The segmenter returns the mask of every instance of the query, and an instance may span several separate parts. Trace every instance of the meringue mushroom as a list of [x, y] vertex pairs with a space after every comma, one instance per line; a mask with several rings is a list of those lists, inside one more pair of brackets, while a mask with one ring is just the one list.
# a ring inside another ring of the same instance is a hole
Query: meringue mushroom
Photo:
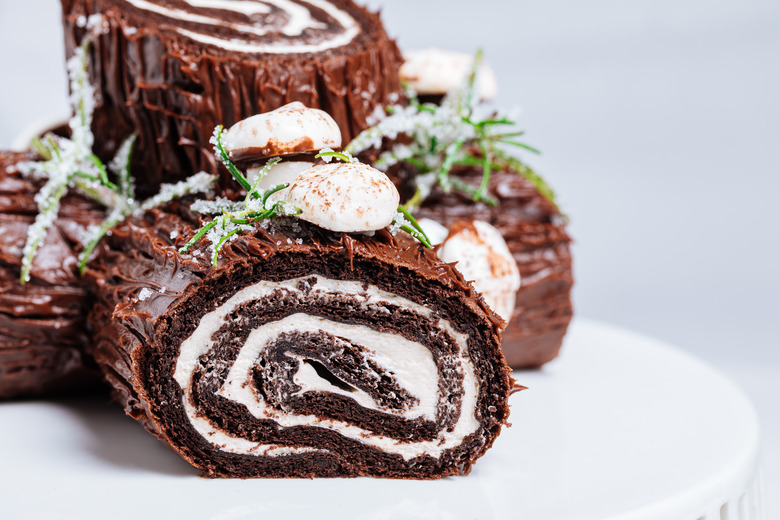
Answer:
[[449, 229], [444, 226], [440, 223], [430, 218], [421, 218], [417, 220], [417, 222], [424, 232], [433, 246], [439, 245], [445, 241], [449, 234]]
[[341, 131], [331, 116], [322, 110], [309, 108], [299, 102], [293, 102], [273, 111], [249, 117], [235, 124], [223, 134], [223, 144], [231, 160], [237, 161], [261, 159], [271, 157], [317, 151], [324, 148], [341, 146]]
[[[299, 161], [291, 161], [280, 162], [272, 166], [262, 178], [257, 185], [260, 191], [262, 192], [281, 184], [286, 184], [290, 185], [296, 180], [300, 173], [312, 166], [313, 162]], [[258, 175], [262, 172], [264, 166], [247, 168], [247, 179], [253, 186], [257, 180]], [[269, 205], [284, 199], [286, 192], [289, 187], [269, 195], [268, 199]]]
[[396, 216], [400, 196], [395, 186], [383, 172], [361, 163], [335, 163], [313, 166], [301, 172], [287, 191], [286, 200], [302, 211], [297, 217], [326, 229], [343, 232], [358, 232], [378, 230], [391, 224]]
[[457, 221], [450, 227], [450, 235], [437, 250], [438, 256], [446, 262], [457, 262], [456, 267], [467, 280], [471, 280], [476, 290], [480, 292], [488, 305], [508, 323], [515, 308], [516, 295], [521, 285], [521, 278], [518, 267], [501, 234], [496, 228], [484, 221], [474, 220], [472, 221]]
[[[405, 61], [400, 68], [400, 74], [402, 81], [406, 82], [416, 93], [423, 95], [444, 95], [463, 84], [470, 73], [474, 59], [472, 55], [434, 48], [405, 52]], [[490, 67], [483, 63], [479, 68], [476, 89], [481, 100], [486, 101], [494, 99], [497, 93], [497, 83], [495, 75]]]

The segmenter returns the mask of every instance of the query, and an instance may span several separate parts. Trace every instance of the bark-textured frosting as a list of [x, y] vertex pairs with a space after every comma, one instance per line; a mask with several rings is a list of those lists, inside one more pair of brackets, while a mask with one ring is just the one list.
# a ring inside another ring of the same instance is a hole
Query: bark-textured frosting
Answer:
[[0, 152], [0, 399], [68, 390], [94, 383], [96, 373], [85, 360], [83, 352], [88, 339], [85, 324], [90, 298], [77, 272], [77, 255], [81, 238], [89, 226], [100, 223], [104, 214], [98, 206], [78, 196], [70, 195], [63, 199], [59, 217], [36, 254], [29, 283], [23, 285], [19, 282], [23, 248], [27, 237], [27, 230], [38, 212], [34, 197], [41, 184], [23, 178], [13, 166], [19, 162], [33, 159], [31, 154]]
[[190, 172], [205, 170], [216, 173], [217, 169], [209, 139], [217, 123], [229, 126], [249, 116], [275, 109], [295, 100], [330, 113], [342, 130], [344, 143], [375, 121], [382, 107], [398, 99], [401, 90], [398, 69], [401, 59], [395, 43], [388, 37], [377, 15], [357, 6], [350, 0], [323, 0], [268, 2], [169, 0], [62, 0], [67, 54], [71, 55], [83, 36], [90, 15], [101, 12], [106, 29], [91, 45], [90, 79], [96, 88], [97, 106], [93, 125], [98, 155], [109, 160], [124, 138], [135, 132], [139, 137], [132, 165], [140, 196], [152, 195], [160, 183], [180, 180]]
[[512, 380], [499, 348], [499, 320], [452, 267], [418, 244], [380, 230], [373, 238], [329, 232], [296, 220], [278, 219], [241, 236], [222, 250], [217, 269], [212, 267], [203, 251], [181, 257], [176, 250], [193, 234], [193, 221], [184, 213], [154, 211], [119, 225], [100, 247], [87, 272], [99, 299], [90, 318], [95, 334], [95, 357], [127, 412], [208, 476], [254, 477], [377, 476], [400, 478], [432, 478], [468, 472], [473, 462], [491, 445], [508, 416], [507, 399]]
[[[573, 314], [570, 292], [573, 284], [570, 238], [566, 231], [565, 221], [555, 207], [525, 178], [513, 171], [499, 171], [492, 174], [488, 192], [501, 202], [494, 207], [472, 201], [468, 196], [455, 192], [446, 194], [437, 189], [425, 202], [416, 215], [433, 219], [448, 227], [457, 220], [470, 219], [484, 220], [497, 228], [502, 234], [520, 270], [521, 286], [517, 294], [516, 307], [503, 337], [502, 349], [509, 365], [514, 368], [538, 367], [556, 357]], [[482, 173], [476, 169], [460, 169], [454, 173], [473, 186], [479, 185]], [[396, 175], [396, 180], [403, 185], [408, 183], [408, 175]]]

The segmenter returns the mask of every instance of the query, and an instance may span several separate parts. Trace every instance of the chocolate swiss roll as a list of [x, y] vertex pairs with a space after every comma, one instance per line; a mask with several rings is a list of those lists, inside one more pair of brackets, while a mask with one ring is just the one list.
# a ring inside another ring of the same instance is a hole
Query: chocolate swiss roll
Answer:
[[90, 80], [96, 90], [96, 109], [92, 127], [96, 136], [96, 153], [104, 160], [111, 158], [127, 135], [139, 135], [132, 165], [141, 198], [155, 193], [160, 183], [178, 181], [192, 171], [218, 172], [208, 139], [217, 123], [229, 126], [250, 115], [275, 109], [294, 100], [329, 112], [342, 130], [344, 143], [382, 116], [384, 106], [398, 100], [401, 89], [399, 76], [400, 52], [386, 33], [378, 15], [354, 4], [351, 0], [287, 0], [278, 2], [169, 0], [62, 0], [67, 54], [71, 55], [88, 29], [99, 32], [91, 44]]
[[350, 477], [362, 475], [428, 479], [468, 473], [473, 462], [492, 444], [506, 420], [511, 379], [499, 347], [499, 320], [457, 271], [410, 238], [379, 229], [372, 237], [327, 231], [300, 220], [283, 218], [266, 221], [223, 247], [216, 268], [205, 248], [181, 256], [177, 251], [193, 235], [197, 220], [156, 210], [121, 224], [103, 241], [87, 272], [99, 299], [90, 319], [96, 338], [93, 354], [127, 412], [202, 472], [211, 477]]
[[84, 350], [87, 343], [86, 317], [91, 299], [78, 274], [77, 254], [80, 249], [80, 240], [90, 226], [101, 222], [104, 214], [99, 206], [77, 195], [68, 195], [62, 201], [59, 215], [38, 251], [32, 266], [30, 281], [23, 285], [20, 281], [23, 249], [27, 238], [27, 231], [39, 211], [34, 198], [41, 184], [21, 176], [14, 166], [19, 162], [33, 160], [32, 154], [0, 152], [0, 399], [70, 390], [96, 383], [97, 370], [85, 358]]
[[[453, 190], [447, 195], [437, 186], [416, 212], [416, 216], [434, 220], [449, 228], [458, 220], [481, 220], [493, 225], [500, 231], [520, 271], [521, 282], [516, 298], [516, 304], [503, 334], [502, 348], [508, 364], [514, 368], [538, 367], [556, 357], [573, 314], [571, 296], [573, 281], [570, 247], [571, 239], [567, 233], [564, 219], [556, 207], [536, 189], [532, 183], [518, 173], [506, 169], [492, 172], [488, 192], [499, 202], [495, 206], [473, 201], [469, 195]], [[471, 185], [479, 185], [482, 175], [482, 169], [460, 167], [451, 174]]]

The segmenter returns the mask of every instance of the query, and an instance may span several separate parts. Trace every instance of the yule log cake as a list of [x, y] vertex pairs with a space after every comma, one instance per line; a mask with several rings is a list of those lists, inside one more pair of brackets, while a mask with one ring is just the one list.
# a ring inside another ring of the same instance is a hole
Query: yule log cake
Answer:
[[[415, 95], [408, 104], [390, 107], [389, 115], [348, 144], [347, 149], [386, 171], [400, 189], [403, 203], [418, 217], [442, 229], [439, 241], [460, 231], [464, 221], [480, 221], [498, 228], [519, 271], [520, 284], [506, 283], [498, 294], [503, 312], [499, 312], [507, 323], [502, 345], [508, 364], [514, 368], [539, 367], [557, 356], [572, 315], [571, 291], [573, 283], [570, 238], [566, 229], [567, 220], [559, 209], [553, 191], [538, 174], [508, 149], [525, 153], [537, 151], [521, 141], [524, 132], [518, 131], [511, 112], [497, 110], [484, 102], [496, 94], [495, 77], [481, 58], [437, 49], [408, 52], [400, 73]], [[485, 249], [486, 243], [478, 233], [467, 233], [471, 244], [462, 251]], [[479, 282], [480, 272], [471, 272], [466, 278]]]
[[62, 0], [67, 56], [73, 54], [87, 31], [99, 32], [90, 49], [90, 80], [97, 92], [94, 124], [96, 153], [107, 161], [129, 134], [139, 135], [132, 165], [140, 196], [152, 195], [161, 182], [174, 182], [202, 169], [216, 174], [217, 167], [207, 141], [216, 124], [231, 125], [244, 118], [295, 101], [327, 111], [341, 128], [345, 142], [381, 117], [384, 106], [399, 99], [401, 87], [398, 71], [401, 56], [394, 42], [388, 37], [378, 16], [348, 0], [320, 0], [272, 2], [169, 0]]
[[[367, 475], [397, 478], [431, 478], [468, 473], [474, 461], [491, 446], [508, 416], [507, 400], [512, 383], [500, 349], [501, 321], [454, 267], [439, 260], [431, 250], [402, 233], [401, 228], [427, 244], [427, 238], [398, 205], [399, 192], [384, 174], [341, 153], [326, 149], [319, 156], [337, 163], [309, 165], [289, 183], [263, 189], [263, 180], [278, 164], [278, 157], [258, 171], [245, 199], [170, 203], [166, 211], [154, 210], [126, 220], [104, 239], [86, 272], [99, 299], [89, 319], [96, 336], [93, 354], [127, 412], [209, 477], [326, 477]], [[241, 186], [250, 183], [229, 157], [262, 160], [264, 147], [245, 146], [255, 126], [274, 127], [279, 117], [288, 122], [285, 109], [215, 132], [216, 151]], [[319, 142], [332, 128], [323, 112], [308, 118], [304, 107], [297, 107], [300, 136], [288, 128], [274, 153], [300, 152], [297, 142]], [[219, 215], [210, 220], [194, 213]]]
[[[475, 202], [470, 197], [459, 192], [444, 193], [440, 188], [435, 188], [416, 213], [417, 217], [431, 219], [456, 232], [458, 223], [466, 218], [489, 223], [496, 227], [503, 237], [519, 270], [521, 282], [513, 297], [513, 306], [509, 313], [501, 316], [508, 322], [502, 336], [502, 347], [508, 364], [514, 368], [539, 367], [557, 356], [573, 314], [571, 291], [573, 283], [572, 260], [570, 250], [571, 239], [566, 230], [566, 223], [559, 211], [532, 183], [510, 167], [492, 173], [487, 192], [498, 201], [498, 206]], [[451, 175], [472, 185], [478, 185], [482, 177], [481, 169], [474, 167], [458, 167]], [[477, 240], [473, 247], [480, 247]]]
[[224, 248], [217, 269], [212, 266], [205, 250], [202, 257], [183, 258], [176, 252], [193, 232], [193, 222], [157, 210], [117, 227], [87, 271], [100, 298], [90, 320], [96, 332], [95, 356], [127, 412], [208, 476], [268, 477], [371, 476], [414, 478], [432, 478], [468, 472], [472, 464], [493, 442], [508, 415], [506, 397], [511, 385], [500, 350], [497, 320], [457, 271], [418, 246], [380, 231], [372, 238], [332, 233], [301, 222], [280, 222], [244, 235]]

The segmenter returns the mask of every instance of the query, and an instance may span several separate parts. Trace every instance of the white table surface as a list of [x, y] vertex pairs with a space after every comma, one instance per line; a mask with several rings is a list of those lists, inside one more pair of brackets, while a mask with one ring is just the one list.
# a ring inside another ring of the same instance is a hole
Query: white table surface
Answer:
[[[370, 0], [370, 5], [382, 6], [389, 30], [406, 49], [434, 45], [466, 51], [482, 46], [500, 81], [499, 104], [523, 106], [522, 125], [530, 142], [545, 152], [530, 162], [554, 184], [572, 221], [576, 273], [575, 302], [577, 314], [625, 326], [672, 342], [717, 367], [742, 386], [757, 407], [762, 425], [767, 491], [767, 518], [780, 518], [780, 414], [776, 413], [780, 386], [780, 344], [776, 322], [780, 311], [779, 238], [776, 198], [780, 192], [780, 95], [780, 2], [773, 0], [681, 0], [527, 1], [483, 0], [479, 2], [452, 1]], [[0, 147], [7, 147], [29, 122], [61, 111], [67, 106], [58, 1], [21, 2], [0, 0]]]
[[554, 520], [695, 520], [720, 510], [726, 502], [734, 519], [740, 497], [757, 474], [759, 428], [755, 411], [744, 393], [724, 376], [682, 351], [648, 338], [594, 322], [576, 320], [566, 340], [567, 354], [539, 371], [515, 372], [515, 377], [530, 389], [510, 397], [512, 427], [504, 429], [491, 450], [476, 463], [471, 475], [428, 482], [370, 479], [206, 480], [104, 398], [74, 399], [56, 402], [36, 401], [0, 404], [0, 457], [5, 471], [0, 472], [0, 495], [7, 518], [57, 518], [101, 519], [110, 511], [112, 518], [137, 518], [140, 509], [146, 518], [197, 518], [232, 519], [267, 517], [290, 519], [329, 518], [458, 520], [520, 518]]

